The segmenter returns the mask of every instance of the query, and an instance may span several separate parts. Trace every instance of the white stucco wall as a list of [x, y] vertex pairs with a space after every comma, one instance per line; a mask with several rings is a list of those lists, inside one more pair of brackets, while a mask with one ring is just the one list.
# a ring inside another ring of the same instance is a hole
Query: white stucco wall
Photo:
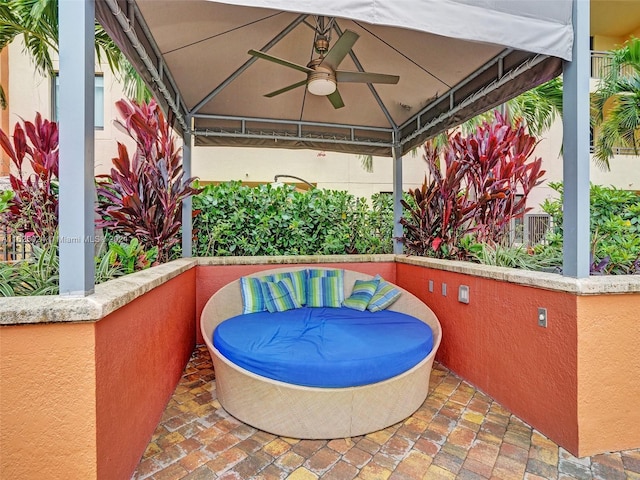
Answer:
[[[356, 155], [331, 152], [322, 152], [309, 150], [215, 147], [196, 147], [193, 151], [193, 174], [204, 180], [226, 181], [231, 180], [272, 183], [275, 175], [294, 175], [322, 188], [341, 190], [347, 190], [355, 195], [368, 197], [374, 193], [385, 191], [392, 191], [393, 167], [391, 158], [373, 157], [373, 173], [366, 172], [361, 166], [361, 161]], [[425, 165], [420, 156], [407, 155], [403, 159], [403, 183], [405, 189], [417, 187], [421, 184], [425, 173]], [[282, 182], [296, 182], [295, 178], [282, 178]]]

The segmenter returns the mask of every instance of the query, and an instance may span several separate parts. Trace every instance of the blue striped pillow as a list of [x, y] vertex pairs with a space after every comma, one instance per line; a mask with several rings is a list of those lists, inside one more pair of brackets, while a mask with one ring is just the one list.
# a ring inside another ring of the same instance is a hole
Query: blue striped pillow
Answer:
[[375, 277], [379, 279], [379, 284], [375, 293], [368, 304], [367, 309], [372, 312], [376, 312], [387, 308], [395, 302], [400, 297], [401, 293], [394, 285], [384, 280], [378, 275]]
[[360, 311], [364, 311], [367, 307], [369, 303], [376, 291], [379, 283], [379, 279], [374, 279], [370, 280], [356, 280], [351, 295], [343, 301], [342, 305], [345, 307], [354, 309]]
[[240, 283], [242, 298], [243, 309], [242, 313], [245, 314], [260, 312], [267, 310], [262, 291], [260, 279], [252, 277], [240, 277]]
[[292, 284], [295, 295], [297, 300], [300, 305], [306, 305], [306, 283], [307, 273], [305, 269], [299, 271], [276, 273], [263, 278], [263, 280], [271, 281], [275, 281], [275, 282], [286, 279], [290, 279]]
[[309, 287], [309, 281], [311, 278], [324, 277], [333, 277], [338, 279], [339, 297], [340, 305], [344, 299], [344, 270], [340, 269], [308, 269], [307, 272], [307, 292]]
[[326, 276], [324, 277], [312, 277], [308, 278], [307, 287], [307, 307], [328, 307], [339, 308], [342, 303], [344, 295], [343, 291], [340, 287], [340, 282], [338, 276]]
[[276, 282], [264, 281], [261, 283], [263, 295], [267, 310], [272, 313], [285, 311], [301, 307], [301, 306], [296, 297], [291, 279], [287, 278]]

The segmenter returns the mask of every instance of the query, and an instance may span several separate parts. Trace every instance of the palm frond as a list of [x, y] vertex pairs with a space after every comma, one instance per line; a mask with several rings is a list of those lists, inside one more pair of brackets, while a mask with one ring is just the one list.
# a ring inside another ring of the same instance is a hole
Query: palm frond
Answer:
[[[601, 82], [591, 98], [592, 125], [596, 132], [594, 154], [594, 159], [597, 166], [604, 170], [610, 170], [609, 162], [616, 152], [616, 147], [624, 147], [632, 149], [637, 156], [640, 145], [639, 137], [640, 133], [640, 74], [634, 71], [631, 75], [615, 75]], [[615, 82], [609, 84], [610, 78], [616, 78]]]
[[101, 63], [105, 62], [109, 65], [109, 69], [114, 73], [120, 72], [124, 56], [121, 51], [109, 36], [100, 24], [96, 23], [95, 26], [95, 44], [96, 58], [100, 64]]
[[511, 100], [507, 103], [511, 119], [521, 118], [525, 121], [530, 133], [535, 136], [541, 136], [545, 131], [549, 130], [557, 117], [562, 115], [563, 89], [562, 80], [557, 77], [526, 92]]
[[366, 172], [371, 173], [373, 172], [373, 156], [370, 154], [361, 154], [363, 155], [358, 155], [358, 159], [359, 158], [361, 162], [361, 166]]
[[127, 59], [122, 55], [119, 66], [123, 83], [123, 89], [125, 94], [128, 98], [136, 100], [139, 103], [148, 103], [152, 96], [151, 92], [147, 87], [143, 79], [133, 67]]
[[4, 110], [5, 109], [7, 108], [7, 104], [5, 92], [1, 84], [0, 87], [0, 108]]

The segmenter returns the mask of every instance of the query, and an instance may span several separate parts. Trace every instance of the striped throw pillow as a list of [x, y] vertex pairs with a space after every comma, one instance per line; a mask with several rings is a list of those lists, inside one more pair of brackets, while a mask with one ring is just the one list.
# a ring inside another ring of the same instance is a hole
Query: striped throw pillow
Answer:
[[286, 279], [290, 279], [297, 300], [300, 305], [306, 305], [306, 282], [307, 274], [306, 270], [297, 270], [299, 271], [276, 273], [268, 276], [262, 279], [275, 282]]
[[379, 283], [379, 279], [374, 279], [370, 280], [356, 280], [351, 295], [343, 301], [342, 306], [360, 311], [365, 310], [376, 291]]
[[291, 279], [286, 278], [277, 282], [265, 281], [261, 283], [263, 295], [267, 310], [272, 313], [285, 311], [302, 307], [297, 300], [293, 285]]
[[242, 313], [245, 314], [261, 312], [267, 310], [262, 291], [260, 279], [252, 277], [240, 277], [240, 283], [243, 309]]
[[379, 283], [375, 293], [368, 304], [367, 309], [372, 312], [376, 312], [387, 308], [395, 302], [401, 296], [401, 291], [394, 286], [377, 275], [376, 278], [379, 278]]
[[309, 287], [309, 280], [313, 278], [322, 277], [330, 277], [338, 279], [338, 292], [340, 304], [344, 301], [344, 270], [340, 269], [307, 269], [307, 291]]
[[342, 303], [344, 295], [343, 291], [340, 286], [339, 278], [335, 276], [328, 276], [326, 277], [314, 277], [308, 278], [307, 285], [307, 307], [328, 307], [339, 308]]

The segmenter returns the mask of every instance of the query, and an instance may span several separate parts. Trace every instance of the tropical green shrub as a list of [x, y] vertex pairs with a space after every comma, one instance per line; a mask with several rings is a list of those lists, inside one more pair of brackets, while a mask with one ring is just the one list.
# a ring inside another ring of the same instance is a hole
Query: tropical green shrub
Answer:
[[156, 246], [149, 250], [145, 250], [138, 240], [134, 238], [128, 243], [120, 243], [113, 241], [108, 242], [108, 249], [100, 255], [95, 257], [96, 266], [95, 273], [95, 282], [99, 283], [151, 267], [157, 259], [158, 250]]
[[57, 234], [54, 234], [54, 240], [45, 246], [33, 245], [33, 256], [27, 259], [12, 263], [0, 262], [0, 297], [17, 296], [55, 295], [59, 293], [59, 262], [57, 240]]
[[115, 104], [123, 119], [120, 124], [136, 143], [136, 152], [130, 157], [125, 145], [118, 142], [118, 156], [112, 160], [114, 165], [109, 175], [97, 176], [97, 189], [98, 197], [97, 212], [100, 217], [96, 225], [131, 241], [136, 238], [146, 250], [157, 248], [159, 263], [170, 261], [174, 246], [180, 243], [180, 235], [182, 215], [182, 201], [198, 191], [191, 186], [195, 178], [184, 178], [180, 153], [169, 123], [165, 119], [160, 107], [152, 99], [147, 105], [121, 100]]
[[[0, 262], [0, 297], [50, 295], [57, 295], [59, 291], [59, 255], [57, 239], [57, 233], [55, 231], [53, 241], [45, 246], [32, 245], [33, 255], [27, 259], [14, 262]], [[124, 275], [148, 268], [153, 264], [157, 256], [157, 249], [145, 250], [135, 238], [129, 243], [120, 243], [110, 242], [109, 247], [104, 253], [95, 257], [95, 280], [96, 284]]]
[[[591, 274], [635, 274], [640, 273], [640, 194], [611, 187], [591, 185], [590, 192], [590, 220], [592, 255]], [[547, 199], [542, 205], [542, 209], [551, 216], [554, 229], [547, 237], [548, 245], [539, 248], [562, 250], [563, 220], [562, 207], [563, 185], [558, 182], [553, 182], [548, 185], [560, 194], [558, 199]]]
[[487, 265], [557, 273], [561, 273], [562, 257], [562, 250], [555, 248], [539, 248], [539, 246], [529, 247], [522, 245], [514, 245], [477, 243], [470, 234], [465, 250], [468, 255], [468, 260], [482, 264]]
[[290, 185], [276, 187], [267, 184], [252, 188], [243, 185], [239, 182], [229, 182], [218, 185], [207, 185], [199, 195], [193, 196], [195, 242], [193, 250], [195, 256], [218, 256], [293, 255], [372, 253], [388, 253], [392, 251], [392, 231], [393, 217], [391, 196], [382, 194], [373, 196], [370, 206], [364, 198], [357, 198], [347, 192], [319, 189], [300, 192]]
[[541, 158], [531, 158], [536, 144], [535, 138], [529, 134], [519, 120], [512, 127], [497, 111], [492, 122], [485, 121], [472, 132], [464, 137], [461, 131], [450, 137], [445, 145], [437, 145], [432, 141], [426, 142], [424, 155], [428, 174], [421, 188], [410, 191], [410, 201], [402, 201], [409, 215], [401, 221], [405, 228], [403, 242], [410, 253], [418, 255], [454, 259], [464, 259], [468, 256], [460, 240], [469, 234], [473, 234], [478, 243], [501, 244], [508, 233], [508, 227], [512, 219], [524, 214], [527, 197], [533, 187], [540, 184], [544, 172], [541, 168]]
[[6, 190], [4, 191], [0, 191], [0, 215], [6, 211], [7, 211], [9, 207], [9, 203], [12, 199], [14, 195], [13, 191], [11, 190]]

